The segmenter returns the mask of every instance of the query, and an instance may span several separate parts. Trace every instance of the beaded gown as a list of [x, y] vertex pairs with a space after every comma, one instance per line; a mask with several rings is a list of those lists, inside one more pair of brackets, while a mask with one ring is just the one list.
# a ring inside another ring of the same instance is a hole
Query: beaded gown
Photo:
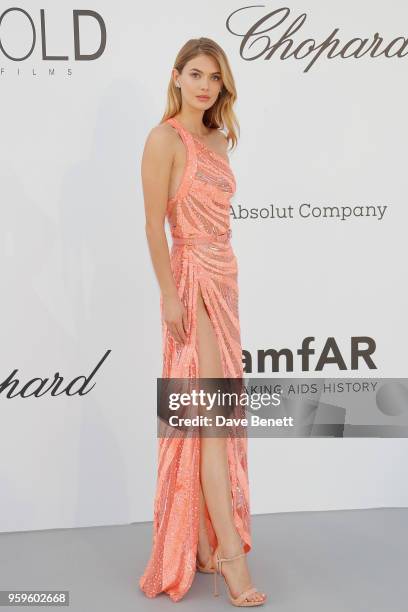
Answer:
[[[167, 122], [177, 131], [186, 148], [186, 162], [181, 180], [175, 195], [168, 200], [166, 215], [170, 228], [173, 241], [170, 254], [171, 267], [179, 295], [186, 309], [188, 323], [186, 344], [177, 343], [169, 333], [163, 320], [163, 304], [160, 298], [163, 346], [163, 365], [162, 378], [199, 378], [196, 311], [198, 290], [200, 290], [218, 341], [224, 377], [243, 377], [242, 354], [238, 307], [238, 272], [237, 261], [230, 242], [230, 199], [236, 189], [236, 182], [228, 161], [209, 147], [180, 124], [176, 118], [168, 118]], [[189, 589], [195, 576], [199, 526], [200, 492], [200, 437], [187, 438], [167, 436], [158, 438], [158, 466], [154, 507], [152, 548], [149, 560], [138, 584], [147, 597], [154, 597], [164, 591], [174, 602], [182, 599]], [[227, 436], [228, 461], [231, 484], [231, 499], [234, 521], [246, 553], [251, 549], [248, 472], [247, 463], [247, 437]], [[205, 521], [212, 551], [217, 545], [217, 538], [206, 506]]]

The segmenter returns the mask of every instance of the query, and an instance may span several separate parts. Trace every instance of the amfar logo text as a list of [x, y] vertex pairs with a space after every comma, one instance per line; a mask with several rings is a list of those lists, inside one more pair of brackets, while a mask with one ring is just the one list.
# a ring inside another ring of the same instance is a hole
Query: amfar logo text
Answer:
[[[296, 353], [299, 357], [297, 370], [304, 372], [315, 371], [322, 371], [332, 364], [336, 369], [344, 371], [349, 370], [359, 370], [365, 368], [372, 370], [378, 368], [371, 356], [375, 353], [376, 345], [374, 338], [367, 336], [355, 336], [350, 338], [350, 344], [348, 354], [343, 356], [334, 337], [328, 337], [323, 347], [317, 355], [314, 366], [310, 364], [310, 356], [316, 354], [316, 350], [310, 346], [315, 341], [315, 337], [309, 336], [302, 340], [301, 348], [296, 349]], [[255, 370], [260, 373], [265, 373], [267, 363], [269, 372], [294, 372], [294, 353], [290, 348], [273, 349], [257, 349]], [[254, 358], [249, 351], [243, 349], [243, 357], [244, 373], [249, 374], [254, 373]]]
[[[52, 55], [48, 54], [47, 43], [47, 24], [44, 9], [40, 9], [40, 24], [36, 26], [33, 19], [27, 11], [17, 7], [12, 7], [3, 12], [0, 16], [0, 51], [10, 60], [18, 62], [25, 60], [31, 56], [36, 46], [38, 36], [41, 47], [41, 55], [43, 60], [60, 61], [68, 61], [71, 57], [64, 55]], [[77, 61], [87, 61], [94, 60], [100, 57], [104, 51], [106, 46], [106, 27], [103, 19], [100, 14], [92, 10], [73, 10], [73, 37], [74, 59]], [[4, 18], [15, 12], [20, 13], [24, 16], [21, 25], [21, 32], [28, 32], [24, 52], [18, 56], [12, 55], [10, 49], [6, 49], [3, 43], [3, 39], [10, 36], [8, 29], [11, 29], [10, 20]], [[99, 26], [100, 32], [100, 38], [99, 47], [91, 54], [82, 54], [80, 44], [80, 18], [85, 17], [95, 19]]]

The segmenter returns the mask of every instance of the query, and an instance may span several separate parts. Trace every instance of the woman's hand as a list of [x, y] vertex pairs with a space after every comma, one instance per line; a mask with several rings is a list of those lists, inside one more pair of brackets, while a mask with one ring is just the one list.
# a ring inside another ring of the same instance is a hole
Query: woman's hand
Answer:
[[180, 298], [177, 293], [177, 295], [163, 297], [163, 318], [166, 324], [170, 334], [176, 342], [185, 343], [187, 339], [187, 313], [185, 307]]

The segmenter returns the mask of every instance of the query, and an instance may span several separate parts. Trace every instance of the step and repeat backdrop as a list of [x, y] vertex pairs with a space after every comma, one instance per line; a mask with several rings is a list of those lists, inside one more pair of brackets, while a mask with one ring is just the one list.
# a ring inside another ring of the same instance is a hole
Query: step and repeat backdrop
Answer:
[[[356, 378], [352, 419], [371, 389], [361, 381], [407, 377], [407, 237], [408, 217], [406, 156], [407, 128], [408, 5], [400, 0], [391, 7], [366, 0], [323, 3], [318, 1], [253, 4], [231, 0], [204, 4], [185, 0], [149, 3], [93, 1], [86, 3], [35, 1], [0, 4], [1, 224], [0, 479], [0, 531], [12, 531], [152, 521], [157, 459], [156, 414], [156, 378], [161, 376], [162, 356], [159, 292], [146, 241], [140, 164], [146, 136], [163, 116], [169, 79], [177, 52], [188, 39], [206, 36], [220, 44], [228, 56], [239, 94], [235, 109], [241, 129], [238, 145], [229, 158], [238, 183], [231, 207], [232, 244], [239, 264], [240, 320], [246, 374], [252, 378]], [[252, 513], [407, 506], [406, 467], [408, 455], [407, 437], [351, 436], [249, 439], [249, 461]], [[393, 414], [378, 410], [378, 423], [393, 426]]]

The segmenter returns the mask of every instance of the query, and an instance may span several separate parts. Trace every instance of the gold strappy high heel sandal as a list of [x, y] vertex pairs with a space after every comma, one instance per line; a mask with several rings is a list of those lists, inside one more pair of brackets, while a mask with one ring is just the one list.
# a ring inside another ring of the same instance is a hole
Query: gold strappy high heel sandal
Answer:
[[258, 601], [254, 600], [250, 601], [245, 601], [251, 594], [259, 592], [256, 588], [252, 586], [245, 590], [235, 598], [233, 598], [228, 586], [227, 582], [222, 572], [222, 562], [231, 561], [239, 558], [245, 556], [246, 553], [242, 553], [236, 556], [228, 558], [220, 558], [218, 554], [218, 550], [216, 550], [213, 559], [215, 563], [214, 580], [214, 596], [218, 596], [219, 594], [217, 586], [217, 573], [221, 574], [227, 586], [228, 594], [230, 601], [234, 606], [241, 607], [249, 607], [263, 605], [266, 600], [266, 594], [263, 600]]

